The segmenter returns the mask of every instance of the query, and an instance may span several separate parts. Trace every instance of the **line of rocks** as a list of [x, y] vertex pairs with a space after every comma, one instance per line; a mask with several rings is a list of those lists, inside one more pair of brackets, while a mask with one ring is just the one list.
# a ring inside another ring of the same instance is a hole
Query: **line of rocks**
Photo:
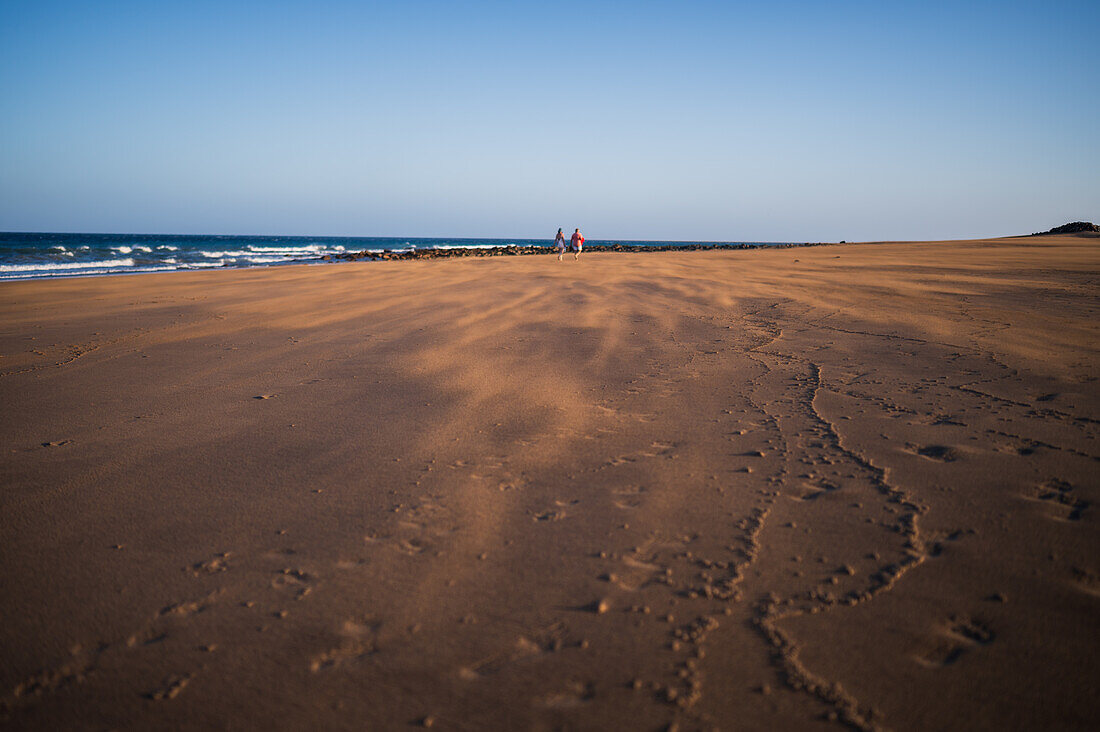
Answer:
[[[510, 245], [501, 247], [479, 248], [417, 249], [397, 251], [389, 250], [377, 251], [345, 252], [322, 257], [322, 261], [393, 260], [410, 260], [467, 257], [486, 257], [544, 255], [555, 253], [552, 246]], [[651, 246], [630, 244], [588, 245], [584, 246], [584, 253], [599, 252], [651, 252], [717, 250], [737, 250], [771, 248], [785, 248], [822, 245], [825, 243], [801, 243], [797, 244], [706, 244], [660, 245]]]

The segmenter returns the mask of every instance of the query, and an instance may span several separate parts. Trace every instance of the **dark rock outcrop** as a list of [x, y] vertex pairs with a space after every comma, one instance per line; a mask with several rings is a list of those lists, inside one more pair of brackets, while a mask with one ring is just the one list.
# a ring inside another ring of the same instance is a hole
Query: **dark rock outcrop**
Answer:
[[1089, 222], [1078, 221], [1065, 224], [1061, 226], [1055, 227], [1046, 232], [1039, 232], [1032, 235], [1051, 234], [1082, 233], [1091, 232], [1100, 232], [1100, 226]]
[[[504, 247], [482, 248], [418, 249], [398, 251], [385, 250], [380, 251], [347, 252], [324, 257], [324, 261], [350, 261], [366, 259], [377, 260], [398, 260], [470, 257], [487, 257], [541, 255], [553, 254], [555, 250], [550, 246], [513, 245]], [[599, 252], [645, 252], [754, 249], [767, 248], [787, 248], [797, 246], [817, 246], [817, 243], [771, 245], [759, 244], [698, 244], [649, 246], [629, 244], [589, 245], [584, 246], [584, 253]]]

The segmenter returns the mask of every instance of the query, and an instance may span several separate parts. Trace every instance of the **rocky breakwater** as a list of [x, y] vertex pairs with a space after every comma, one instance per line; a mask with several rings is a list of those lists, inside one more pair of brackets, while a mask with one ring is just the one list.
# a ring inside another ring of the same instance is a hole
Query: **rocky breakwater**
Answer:
[[[555, 253], [552, 246], [516, 245], [499, 247], [460, 247], [440, 249], [421, 249], [348, 252], [322, 257], [323, 261], [392, 260], [435, 259], [439, 258], [544, 255]], [[814, 246], [818, 244], [745, 244], [741, 243], [645, 245], [616, 243], [610, 244], [585, 245], [584, 253], [601, 252], [635, 252], [639, 253], [677, 251], [722, 250], [736, 250], [770, 248], [785, 248], [797, 246]]]

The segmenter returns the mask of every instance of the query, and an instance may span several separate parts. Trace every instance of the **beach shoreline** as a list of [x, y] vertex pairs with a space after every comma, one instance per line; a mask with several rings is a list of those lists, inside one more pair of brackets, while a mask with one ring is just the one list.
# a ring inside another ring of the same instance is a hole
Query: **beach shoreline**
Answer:
[[[444, 259], [476, 257], [529, 256], [556, 254], [554, 247], [539, 240], [510, 240], [335, 237], [269, 237], [214, 235], [68, 234], [0, 232], [0, 281], [106, 276], [204, 270], [248, 269], [257, 267], [368, 261]], [[919, 243], [887, 240], [859, 242], [763, 242], [619, 241], [593, 240], [585, 243], [584, 253], [647, 253], [784, 249], [829, 246]], [[1051, 235], [1047, 233], [994, 238], [982, 241], [1006, 241]], [[1086, 238], [1100, 235], [1090, 230], [1063, 232]], [[362, 247], [367, 241], [377, 245], [348, 249], [353, 243]], [[212, 250], [195, 249], [204, 242]], [[453, 242], [470, 242], [468, 247]], [[1076, 223], [1058, 229], [1072, 229]], [[85, 259], [69, 259], [79, 254]], [[181, 253], [184, 245], [192, 247]]]
[[[0, 281], [211, 269], [231, 269], [346, 260], [542, 254], [550, 250], [545, 239], [535, 239], [291, 236], [111, 234], [27, 232], [0, 232]], [[774, 246], [793, 246], [797, 243], [767, 242], [623, 241], [591, 240], [587, 247], [599, 251], [653, 251], [752, 248]]]
[[0, 539], [0, 723], [23, 729], [94, 727], [436, 728], [765, 729], [1093, 728], [1100, 565], [1100, 416], [1097, 237], [1060, 235], [964, 241], [758, 247], [750, 251], [609, 252], [586, 248], [579, 264], [475, 253], [387, 257], [404, 260], [0, 282], [0, 400], [4, 405]]

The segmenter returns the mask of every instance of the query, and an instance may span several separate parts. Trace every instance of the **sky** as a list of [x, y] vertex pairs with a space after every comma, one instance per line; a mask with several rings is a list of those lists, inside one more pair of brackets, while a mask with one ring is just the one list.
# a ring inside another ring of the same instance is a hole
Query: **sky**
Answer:
[[954, 238], [1032, 233], [1071, 221], [1100, 219], [1100, 2], [894, 2], [512, 1], [282, 2], [0, 0], [0, 231], [548, 238], [560, 227], [581, 229], [589, 239], [800, 241]]

